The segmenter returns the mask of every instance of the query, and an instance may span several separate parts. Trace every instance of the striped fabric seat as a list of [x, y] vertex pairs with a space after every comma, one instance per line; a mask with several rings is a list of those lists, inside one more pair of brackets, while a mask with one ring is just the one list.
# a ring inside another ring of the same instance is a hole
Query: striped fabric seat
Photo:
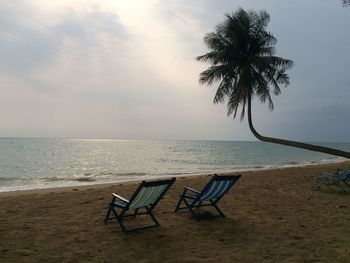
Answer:
[[233, 184], [234, 181], [230, 180], [232, 181], [213, 181], [211, 185], [206, 189], [202, 193], [200, 197], [199, 198], [200, 201], [204, 201], [207, 200], [220, 198], [223, 194], [225, 194], [228, 189], [230, 189]]
[[141, 190], [130, 205], [130, 208], [134, 208], [134, 209], [146, 206], [148, 206], [154, 203], [159, 197], [163, 192], [167, 186], [168, 185], [159, 185], [161, 186], [145, 187], [141, 189]]

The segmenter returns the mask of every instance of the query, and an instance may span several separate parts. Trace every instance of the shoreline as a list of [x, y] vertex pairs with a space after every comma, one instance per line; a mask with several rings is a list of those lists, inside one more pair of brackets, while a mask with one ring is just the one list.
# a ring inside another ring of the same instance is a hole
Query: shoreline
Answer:
[[174, 178], [180, 179], [201, 178], [211, 176], [215, 174], [220, 175], [230, 175], [239, 173], [243, 174], [248, 173], [255, 173], [272, 171], [287, 170], [292, 169], [313, 167], [326, 168], [332, 167], [332, 169], [337, 169], [336, 165], [341, 166], [350, 166], [350, 161], [342, 161], [335, 162], [319, 163], [311, 163], [302, 165], [280, 166], [276, 167], [260, 168], [254, 168], [243, 170], [232, 171], [216, 172], [205, 173], [195, 174], [184, 174], [180, 175], [178, 174], [173, 176], [169, 175], [163, 176], [156, 176], [152, 177], [121, 181], [107, 182], [96, 183], [96, 182], [89, 183], [77, 185], [59, 186], [55, 187], [35, 188], [19, 190], [0, 191], [0, 197], [15, 196], [25, 194], [41, 194], [52, 193], [72, 191], [80, 190], [84, 190], [94, 188], [102, 188], [119, 185], [134, 185], [144, 180], [153, 180], [169, 178], [176, 177]]

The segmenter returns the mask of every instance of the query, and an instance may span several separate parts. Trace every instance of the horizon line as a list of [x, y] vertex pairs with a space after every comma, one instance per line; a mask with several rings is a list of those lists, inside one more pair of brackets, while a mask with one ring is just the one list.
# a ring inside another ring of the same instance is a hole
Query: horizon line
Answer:
[[[35, 136], [31, 137], [23, 136], [0, 136], [0, 139], [52, 139], [71, 140], [102, 141], [194, 141], [223, 142], [259, 142], [264, 143], [263, 141], [257, 140], [242, 140], [236, 139], [238, 140], [230, 139], [187, 139], [165, 138], [156, 138], [158, 139], [152, 138], [145, 139], [137, 138], [138, 139], [132, 138], [113, 138], [109, 137], [102, 138], [84, 137], [80, 138], [74, 137], [47, 137]], [[299, 142], [316, 143], [350, 143], [349, 141], [301, 141]], [[268, 143], [270, 142], [265, 142]]]

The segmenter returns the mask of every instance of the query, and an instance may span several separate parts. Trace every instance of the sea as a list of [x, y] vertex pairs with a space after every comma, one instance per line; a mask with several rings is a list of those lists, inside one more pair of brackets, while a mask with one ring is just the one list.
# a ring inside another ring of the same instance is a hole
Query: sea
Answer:
[[[345, 159], [329, 155], [268, 143], [253, 141], [191, 141], [169, 140], [128, 140], [106, 139], [69, 139], [17, 138], [0, 138], [0, 192], [72, 186], [141, 180], [175, 176], [186, 176], [213, 173], [219, 173], [298, 166], [323, 163], [341, 162]], [[322, 145], [350, 151], [350, 143], [318, 143]]]

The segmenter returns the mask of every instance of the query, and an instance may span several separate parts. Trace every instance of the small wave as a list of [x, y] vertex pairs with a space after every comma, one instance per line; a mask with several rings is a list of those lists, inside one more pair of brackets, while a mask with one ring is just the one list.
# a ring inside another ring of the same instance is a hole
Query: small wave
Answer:
[[102, 172], [97, 175], [96, 174], [97, 178], [99, 175], [104, 176], [108, 175], [109, 176], [114, 176], [112, 177], [117, 176], [145, 176], [146, 174], [147, 173], [140, 172], [136, 172], [122, 173], [106, 172]]
[[14, 178], [10, 177], [0, 177], [0, 181], [9, 181], [18, 180], [19, 178], [18, 177]]
[[[171, 160], [171, 162], [176, 163], [184, 164], [195, 165], [200, 165], [201, 163], [200, 161], [196, 160], [187, 160], [181, 159], [183, 160]], [[168, 161], [169, 163], [169, 160]]]
[[167, 173], [162, 173], [165, 175], [175, 175], [173, 176], [180, 175], [186, 175], [197, 174], [194, 172], [169, 172]]
[[[238, 170], [243, 170], [241, 171], [249, 170], [254, 169], [252, 170], [259, 169], [264, 169], [274, 167], [271, 165], [236, 165], [231, 167], [231, 170], [235, 171]], [[226, 170], [228, 169], [226, 168], [222, 168]]]
[[100, 175], [113, 175], [113, 173], [111, 172], [101, 172]]
[[79, 177], [81, 178], [76, 178], [72, 179], [72, 181], [85, 182], [92, 182], [96, 181], [96, 180], [90, 177]]
[[65, 180], [65, 178], [53, 177], [50, 177], [46, 178], [46, 181], [51, 182], [60, 181]]
[[250, 168], [257, 169], [269, 167], [267, 166], [257, 165], [255, 166], [250, 166]]
[[323, 159], [322, 158], [321, 163], [333, 163], [345, 161], [346, 159], [342, 157], [328, 157], [330, 158]]
[[6, 178], [2, 177], [1, 176], [0, 181], [11, 180], [39, 180], [50, 183], [69, 181], [84, 182], [92, 182], [108, 180], [114, 179], [118, 179], [127, 178], [143, 176], [150, 175], [145, 173], [139, 172], [122, 173], [104, 172], [103, 172], [95, 174], [93, 173], [86, 173], [78, 175], [79, 174], [68, 176], [61, 176], [63, 177], [57, 176], [41, 178], [18, 178], [20, 177], [12, 178]]

